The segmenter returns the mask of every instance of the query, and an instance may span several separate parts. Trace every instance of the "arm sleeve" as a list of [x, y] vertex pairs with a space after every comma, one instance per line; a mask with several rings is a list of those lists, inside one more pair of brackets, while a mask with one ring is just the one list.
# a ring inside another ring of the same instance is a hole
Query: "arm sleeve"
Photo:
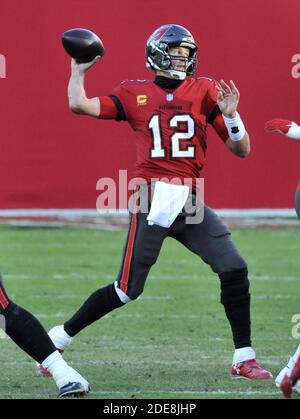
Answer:
[[111, 100], [113, 101], [117, 110], [117, 115], [116, 120], [119, 121], [125, 121], [127, 120], [124, 109], [122, 103], [120, 99], [117, 95], [113, 94], [111, 95], [110, 96]]
[[127, 102], [125, 101], [126, 96], [124, 92], [123, 83], [114, 89], [110, 95], [100, 97], [100, 112], [99, 119], [113, 119], [117, 121], [125, 121], [127, 120], [123, 105], [123, 102]]
[[100, 112], [99, 119], [117, 119], [118, 115], [117, 107], [116, 106], [112, 98], [108, 96], [100, 96]]
[[117, 110], [117, 115], [115, 119], [118, 121], [127, 121], [127, 116], [125, 112], [125, 105], [126, 107], [128, 97], [127, 92], [124, 86], [125, 82], [123, 82], [113, 90], [109, 96], [114, 103], [115, 106]]

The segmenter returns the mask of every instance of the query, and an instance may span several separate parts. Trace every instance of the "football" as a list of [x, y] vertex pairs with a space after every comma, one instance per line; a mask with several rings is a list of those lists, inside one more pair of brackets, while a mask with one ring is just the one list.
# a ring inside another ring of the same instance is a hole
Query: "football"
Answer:
[[67, 53], [79, 63], [86, 63], [91, 61], [97, 56], [104, 56], [104, 48], [103, 44], [101, 40], [96, 34], [89, 30], [81, 28], [75, 28], [67, 31], [63, 33], [62, 38], [62, 43], [64, 48]]

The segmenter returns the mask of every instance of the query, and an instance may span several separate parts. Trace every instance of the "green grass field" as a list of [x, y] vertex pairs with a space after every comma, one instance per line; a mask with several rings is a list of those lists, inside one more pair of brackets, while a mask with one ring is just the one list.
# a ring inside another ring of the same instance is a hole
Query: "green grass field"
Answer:
[[[181, 398], [282, 398], [281, 393], [276, 388], [273, 381], [257, 382], [242, 380], [232, 380], [229, 375], [232, 358], [233, 348], [229, 327], [219, 300], [219, 280], [202, 261], [173, 240], [169, 238], [165, 243], [159, 260], [151, 272], [143, 296], [138, 300], [114, 312], [85, 330], [77, 337], [65, 355], [66, 360], [89, 380], [93, 391], [87, 398], [115, 399], [130, 398]], [[78, 229], [37, 229], [4, 227], [0, 228], [1, 267], [10, 296], [19, 304], [33, 312], [47, 328], [63, 323], [73, 313], [91, 292], [113, 281], [118, 272], [126, 231], [106, 231]], [[292, 316], [300, 311], [300, 274], [299, 270], [300, 238], [299, 229], [283, 228], [279, 229], [257, 229], [233, 230], [233, 238], [248, 263], [252, 285], [252, 309], [253, 343], [259, 361], [276, 375], [300, 342], [292, 338]], [[0, 398], [56, 398], [57, 388], [52, 380], [36, 377], [32, 361], [8, 339], [0, 339], [1, 374], [0, 383]]]

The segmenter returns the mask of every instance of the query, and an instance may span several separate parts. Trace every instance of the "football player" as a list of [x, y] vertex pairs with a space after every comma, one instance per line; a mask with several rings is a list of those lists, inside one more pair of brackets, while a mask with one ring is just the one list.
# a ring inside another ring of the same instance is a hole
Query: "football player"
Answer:
[[66, 397], [83, 395], [89, 391], [89, 385], [87, 381], [64, 361], [61, 354], [56, 348], [45, 330], [36, 318], [30, 313], [14, 303], [9, 297], [5, 289], [1, 275], [0, 276], [0, 314], [2, 317], [1, 326], [7, 335], [24, 351], [35, 360], [41, 364], [53, 377], [59, 389], [59, 398]]
[[[207, 77], [193, 78], [197, 64], [197, 46], [191, 33], [183, 27], [175, 24], [168, 24], [157, 29], [149, 38], [146, 45], [146, 66], [155, 72], [154, 80], [125, 81], [113, 90], [111, 94], [92, 98], [87, 98], [84, 86], [86, 72], [99, 58], [87, 64], [78, 64], [72, 60], [72, 72], [68, 87], [69, 105], [74, 113], [102, 119], [111, 119], [128, 122], [136, 133], [137, 139], [136, 145], [137, 151], [136, 178], [142, 178], [150, 185], [153, 179], [197, 179], [204, 165], [207, 143], [206, 132], [208, 124], [212, 125], [228, 149], [238, 157], [246, 157], [250, 151], [249, 137], [237, 109], [240, 95], [233, 81], [219, 83]], [[231, 326], [235, 348], [231, 371], [232, 376], [253, 379], [267, 379], [272, 377], [271, 373], [263, 369], [256, 360], [256, 355], [251, 343], [249, 282], [246, 263], [231, 240], [229, 230], [209, 207], [205, 206], [203, 223], [187, 224], [184, 215], [179, 214], [171, 226], [164, 227], [156, 223], [150, 225], [147, 221], [148, 213], [132, 211], [128, 235], [119, 274], [115, 282], [94, 292], [73, 316], [61, 326], [57, 326], [49, 332], [56, 347], [63, 350], [81, 330], [112, 311], [137, 298], [142, 293], [150, 268], [155, 264], [164, 240], [168, 236], [173, 237], [198, 256], [219, 276], [221, 285], [221, 302]]]
[[[300, 126], [296, 123], [292, 121], [284, 119], [276, 118], [268, 121], [265, 125], [265, 129], [269, 132], [279, 133], [280, 134], [292, 139], [300, 140]], [[298, 217], [300, 220], [300, 180], [295, 194], [295, 206]]]
[[[291, 396], [293, 390], [300, 394], [300, 345], [299, 345], [294, 355], [290, 359], [286, 367], [285, 366], [278, 375], [275, 380], [277, 386], [280, 386], [285, 396], [288, 398]], [[278, 133], [292, 139], [300, 140], [300, 126], [296, 123], [292, 121], [284, 119], [276, 118], [269, 121], [265, 124], [265, 129], [269, 132]], [[300, 220], [300, 181], [298, 187], [296, 191], [295, 198], [295, 206], [297, 214]]]

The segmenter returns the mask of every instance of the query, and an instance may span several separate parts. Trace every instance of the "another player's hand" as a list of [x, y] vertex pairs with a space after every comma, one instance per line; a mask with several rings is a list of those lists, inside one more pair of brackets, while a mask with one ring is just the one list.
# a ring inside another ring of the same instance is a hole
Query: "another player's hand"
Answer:
[[220, 80], [220, 86], [215, 86], [218, 92], [217, 101], [219, 107], [224, 116], [229, 117], [234, 117], [236, 112], [240, 96], [239, 92], [232, 80], [230, 80], [229, 85], [224, 82], [224, 80]]
[[94, 64], [98, 62], [101, 58], [100, 56], [96, 56], [91, 62], [85, 63], [79, 63], [74, 59], [71, 60], [71, 68], [73, 75], [74, 73], [81, 74], [85, 74]]
[[289, 130], [292, 125], [292, 121], [284, 119], [279, 118], [275, 118], [266, 122], [265, 126], [265, 130], [269, 132], [275, 132], [285, 135], [287, 134]]

